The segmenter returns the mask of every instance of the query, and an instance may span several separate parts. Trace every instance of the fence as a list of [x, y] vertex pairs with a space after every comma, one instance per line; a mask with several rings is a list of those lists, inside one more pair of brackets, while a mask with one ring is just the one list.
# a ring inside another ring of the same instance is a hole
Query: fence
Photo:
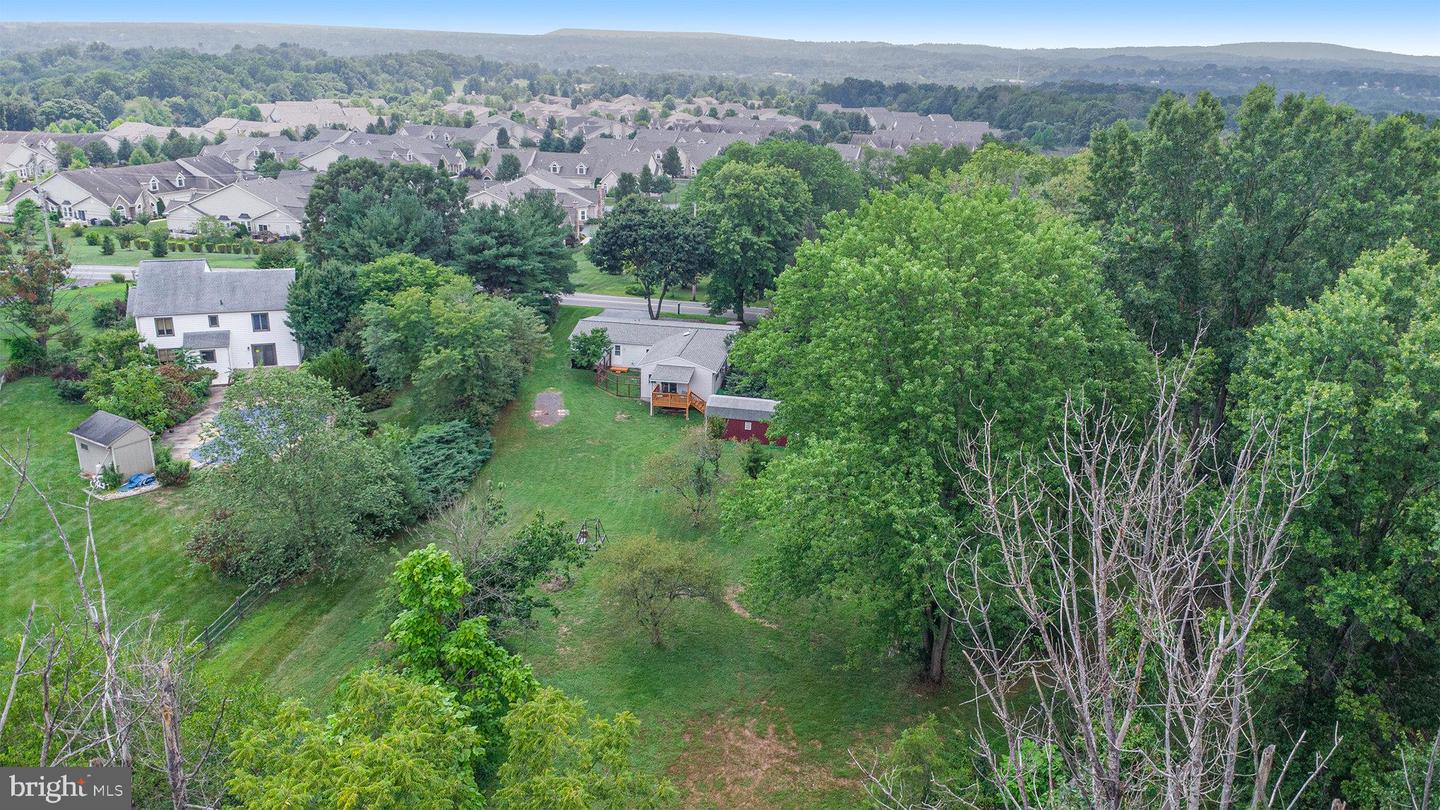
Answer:
[[595, 385], [599, 388], [618, 397], [627, 398], [638, 398], [640, 394], [640, 376], [638, 371], [615, 372], [605, 368], [601, 368], [596, 371]]
[[271, 591], [264, 584], [257, 582], [251, 586], [243, 593], [218, 617], [203, 629], [191, 643], [202, 645], [203, 651], [207, 651], [232, 627], [247, 615], [250, 610]]

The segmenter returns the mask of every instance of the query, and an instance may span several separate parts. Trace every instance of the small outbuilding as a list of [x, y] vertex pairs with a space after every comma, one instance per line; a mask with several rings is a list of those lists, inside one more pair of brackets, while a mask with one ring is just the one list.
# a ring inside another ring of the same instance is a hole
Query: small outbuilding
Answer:
[[154, 473], [155, 461], [152, 442], [153, 432], [137, 422], [102, 410], [96, 412], [69, 433], [74, 438], [81, 474], [90, 477], [96, 476], [105, 468], [113, 465], [122, 477], [127, 478], [137, 473]]
[[707, 400], [706, 417], [724, 420], [723, 438], [742, 442], [754, 439], [762, 444], [786, 445], [785, 436], [768, 436], [768, 427], [778, 404], [777, 400], [770, 399], [721, 395], [713, 395]]

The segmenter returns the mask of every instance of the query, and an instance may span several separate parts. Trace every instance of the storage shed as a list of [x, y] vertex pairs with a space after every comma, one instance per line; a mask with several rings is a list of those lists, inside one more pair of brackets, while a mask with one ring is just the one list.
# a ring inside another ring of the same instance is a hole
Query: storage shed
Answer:
[[97, 476], [105, 467], [113, 465], [123, 478], [138, 473], [152, 473], [156, 470], [152, 441], [153, 433], [141, 424], [105, 411], [97, 411], [68, 434], [74, 438], [81, 474], [87, 476]]
[[768, 436], [768, 425], [774, 414], [778, 402], [772, 399], [719, 395], [714, 395], [708, 399], [706, 413], [708, 417], [725, 420], [723, 438], [742, 442], [754, 439], [763, 444], [786, 445], [785, 436]]

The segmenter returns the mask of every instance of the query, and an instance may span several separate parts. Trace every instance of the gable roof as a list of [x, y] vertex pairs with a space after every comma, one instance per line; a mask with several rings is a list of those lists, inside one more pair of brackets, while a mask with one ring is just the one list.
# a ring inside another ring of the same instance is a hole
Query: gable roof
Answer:
[[693, 328], [678, 334], [668, 337], [653, 345], [648, 349], [640, 365], [645, 366], [679, 358], [711, 371], [718, 371], [724, 367], [728, 355], [727, 338], [731, 332]]
[[129, 295], [126, 312], [137, 317], [230, 312], [286, 311], [288, 290], [295, 277], [295, 270], [290, 268], [251, 270], [211, 269], [205, 259], [183, 259], [179, 260], [146, 260], [141, 262], [136, 273], [136, 282]]
[[148, 436], [153, 436], [153, 432], [136, 422], [100, 409], [71, 431], [69, 435], [103, 446], [107, 447], [135, 428], [145, 431]]

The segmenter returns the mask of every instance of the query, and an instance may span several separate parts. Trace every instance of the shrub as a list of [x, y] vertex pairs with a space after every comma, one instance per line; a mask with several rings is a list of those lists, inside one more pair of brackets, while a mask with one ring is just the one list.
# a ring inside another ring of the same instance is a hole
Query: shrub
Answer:
[[116, 489], [124, 483], [125, 479], [113, 465], [108, 465], [101, 470], [100, 475], [100, 480], [104, 485], [104, 489], [112, 491]]
[[466, 491], [483, 465], [491, 457], [493, 442], [489, 435], [469, 422], [456, 420], [422, 428], [407, 446], [406, 459], [415, 475], [421, 496], [421, 509], [425, 514], [433, 513], [454, 501]]
[[113, 255], [116, 249], [114, 237], [107, 233], [103, 238], [100, 245], [102, 255]]
[[299, 262], [299, 248], [296, 242], [283, 240], [259, 248], [259, 257], [256, 264], [257, 268], [273, 268], [296, 267]]
[[371, 390], [357, 397], [356, 404], [363, 411], [368, 413], [390, 407], [394, 402], [397, 392], [392, 389], [380, 387]]
[[376, 382], [367, 364], [339, 348], [332, 348], [305, 361], [302, 366], [303, 370], [327, 381], [334, 387], [356, 396], [363, 394], [374, 388]]
[[576, 334], [570, 338], [570, 361], [573, 368], [593, 369], [597, 364], [601, 362], [611, 344], [607, 331], [603, 329], [594, 329], [586, 333]]
[[10, 364], [6, 376], [12, 378], [45, 371], [52, 366], [46, 347], [37, 342], [32, 335], [19, 334], [4, 338], [9, 354]]
[[96, 306], [91, 314], [92, 325], [101, 330], [108, 329], [118, 325], [125, 320], [126, 304], [122, 298], [114, 301], [102, 303]]
[[187, 459], [175, 459], [168, 448], [162, 447], [160, 453], [156, 458], [156, 478], [162, 485], [179, 487], [184, 485], [188, 482], [191, 472], [191, 462]]
[[139, 250], [149, 250], [151, 242], [147, 239], [141, 238], [133, 239], [135, 248]]
[[716, 440], [723, 439], [726, 420], [718, 417], [710, 417], [706, 419], [705, 425], [707, 436], [711, 439]]
[[151, 255], [156, 258], [162, 258], [168, 255], [168, 240], [162, 239], [151, 241], [150, 249]]
[[70, 234], [77, 237], [82, 236], [85, 232], [86, 229], [82, 223], [71, 223], [68, 227]]
[[84, 402], [85, 386], [82, 380], [62, 378], [53, 378], [53, 384], [58, 397], [64, 401], [72, 403]]
[[628, 285], [624, 290], [624, 294], [630, 296], [643, 297], [645, 294], [645, 289], [642, 285], [636, 284]]
[[98, 246], [100, 243], [101, 235], [98, 231], [91, 229], [93, 230], [87, 230], [84, 234], [84, 240], [87, 245], [92, 246]]

